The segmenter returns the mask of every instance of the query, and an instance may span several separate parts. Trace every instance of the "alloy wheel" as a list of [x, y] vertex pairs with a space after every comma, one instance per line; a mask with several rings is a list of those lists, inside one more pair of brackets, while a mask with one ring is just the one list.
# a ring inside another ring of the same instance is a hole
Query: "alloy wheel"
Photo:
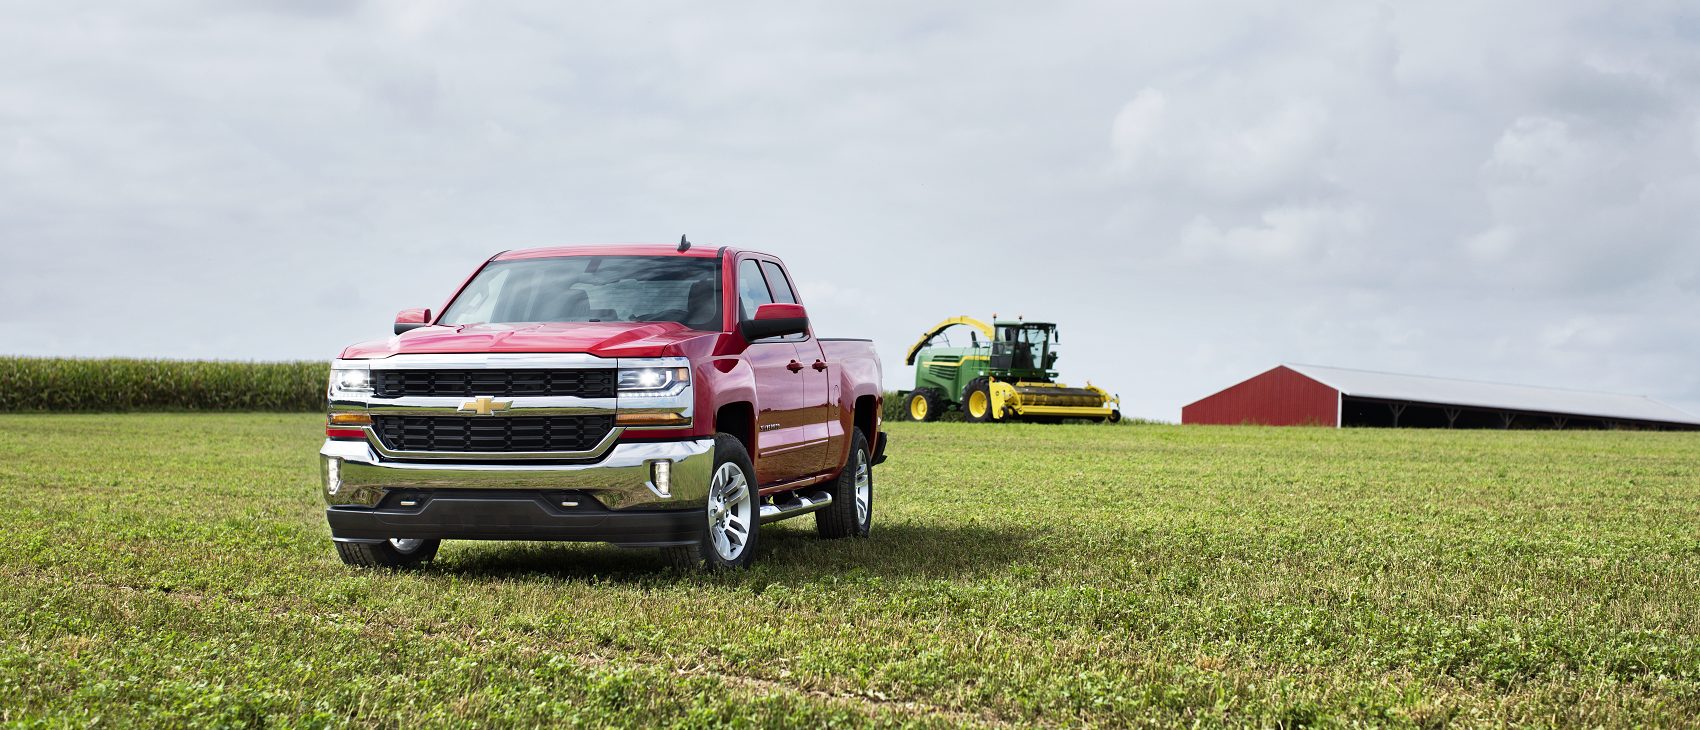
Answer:
[[735, 463], [724, 463], [717, 469], [711, 482], [708, 504], [709, 531], [716, 551], [721, 560], [731, 562], [740, 557], [747, 547], [754, 509], [753, 493], [741, 468]]
[[869, 523], [871, 508], [871, 474], [866, 452], [858, 449], [856, 456], [855, 487], [855, 495], [857, 522], [857, 526], [864, 526]]

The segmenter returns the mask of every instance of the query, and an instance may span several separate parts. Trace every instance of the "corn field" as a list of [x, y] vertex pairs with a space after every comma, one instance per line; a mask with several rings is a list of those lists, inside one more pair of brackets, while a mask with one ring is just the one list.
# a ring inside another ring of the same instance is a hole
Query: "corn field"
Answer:
[[0, 412], [59, 411], [322, 411], [326, 406], [325, 396], [329, 362], [258, 362], [0, 357]]

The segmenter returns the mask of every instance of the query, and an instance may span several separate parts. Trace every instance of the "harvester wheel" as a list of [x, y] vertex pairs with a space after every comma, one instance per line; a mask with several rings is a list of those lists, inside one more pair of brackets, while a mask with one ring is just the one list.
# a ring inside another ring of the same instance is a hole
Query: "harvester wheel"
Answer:
[[1119, 423], [1122, 419], [1122, 413], [1118, 410], [1112, 410], [1110, 416], [1106, 419], [1108, 423], [1114, 424]]
[[938, 393], [933, 388], [920, 388], [911, 392], [906, 399], [906, 413], [910, 421], [936, 421], [942, 414], [944, 410], [944, 405]]
[[964, 390], [961, 402], [961, 408], [965, 421], [979, 423], [993, 421], [994, 415], [987, 377], [979, 377], [970, 381]]

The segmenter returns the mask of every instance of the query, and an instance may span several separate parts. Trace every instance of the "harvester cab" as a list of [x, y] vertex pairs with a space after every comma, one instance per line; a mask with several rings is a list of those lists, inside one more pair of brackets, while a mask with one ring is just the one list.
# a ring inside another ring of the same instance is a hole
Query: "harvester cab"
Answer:
[[[960, 410], [968, 422], [1008, 421], [1059, 422], [1066, 417], [1111, 422], [1120, 421], [1119, 399], [1096, 387], [1075, 388], [1055, 382], [1060, 336], [1055, 323], [996, 320], [990, 324], [968, 317], [950, 318], [929, 329], [909, 350], [905, 363], [916, 366], [916, 388], [903, 394], [906, 417], [914, 421], [934, 421], [950, 408]], [[968, 328], [968, 347], [951, 347], [946, 330], [960, 325]], [[935, 346], [942, 337], [946, 345]]]

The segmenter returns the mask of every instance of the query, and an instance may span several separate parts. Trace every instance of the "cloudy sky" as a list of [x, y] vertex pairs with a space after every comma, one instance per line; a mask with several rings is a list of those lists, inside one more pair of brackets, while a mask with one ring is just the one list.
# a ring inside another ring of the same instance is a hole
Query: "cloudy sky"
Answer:
[[396, 309], [434, 307], [483, 258], [502, 249], [608, 241], [677, 241], [757, 248], [786, 258], [821, 334], [875, 338], [893, 389], [912, 381], [901, 355], [926, 326], [951, 315], [1017, 315], [1062, 323], [1064, 378], [1118, 390], [1129, 414], [1178, 421], [1180, 406], [1283, 361], [1648, 395], [1700, 413], [1700, 5], [1687, 2], [1052, 2], [674, 3], [230, 1], [0, 2], [0, 354], [242, 359], [326, 359], [353, 341], [385, 336]]

